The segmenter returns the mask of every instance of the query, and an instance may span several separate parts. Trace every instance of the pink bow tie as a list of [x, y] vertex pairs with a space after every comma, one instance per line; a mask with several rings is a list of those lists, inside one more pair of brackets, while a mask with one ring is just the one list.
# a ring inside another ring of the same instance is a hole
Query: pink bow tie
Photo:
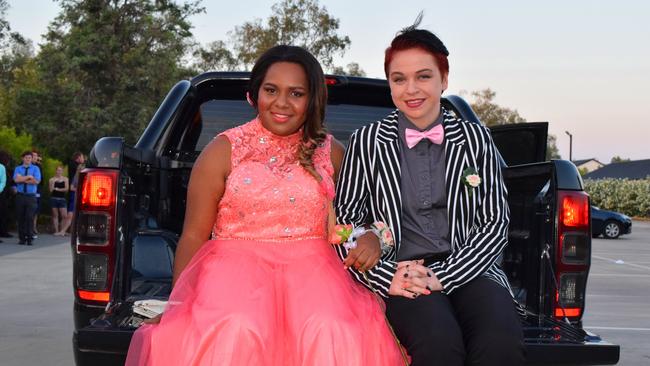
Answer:
[[417, 145], [421, 140], [425, 138], [429, 139], [433, 143], [439, 145], [443, 142], [444, 134], [444, 130], [443, 125], [439, 124], [428, 131], [422, 132], [408, 128], [405, 129], [405, 137], [408, 148], [410, 149]]

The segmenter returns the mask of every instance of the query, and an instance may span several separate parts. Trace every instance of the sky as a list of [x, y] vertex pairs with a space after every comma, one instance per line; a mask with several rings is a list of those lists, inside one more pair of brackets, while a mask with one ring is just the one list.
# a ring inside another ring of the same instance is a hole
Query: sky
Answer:
[[[615, 156], [633, 159], [650, 159], [650, 91], [650, 2], [641, 0], [602, 1], [598, 0], [556, 1], [477, 0], [445, 1], [319, 0], [329, 13], [340, 20], [339, 34], [350, 36], [351, 46], [344, 56], [335, 59], [338, 66], [357, 61], [369, 77], [383, 78], [383, 52], [397, 31], [413, 22], [420, 10], [425, 11], [421, 27], [436, 33], [450, 50], [449, 95], [491, 88], [496, 92], [496, 104], [516, 110], [529, 121], [549, 121], [549, 132], [557, 137], [557, 145], [563, 158], [569, 159], [569, 138], [565, 131], [573, 135], [573, 160], [594, 158], [606, 164]], [[236, 26], [256, 18], [264, 19], [271, 14], [271, 5], [276, 1], [226, 1], [204, 0], [205, 13], [192, 17], [193, 32], [197, 41], [204, 44], [217, 40], [228, 40], [228, 32]], [[58, 4], [50, 0], [10, 0], [7, 18], [12, 28], [38, 44], [49, 23], [59, 12]]]

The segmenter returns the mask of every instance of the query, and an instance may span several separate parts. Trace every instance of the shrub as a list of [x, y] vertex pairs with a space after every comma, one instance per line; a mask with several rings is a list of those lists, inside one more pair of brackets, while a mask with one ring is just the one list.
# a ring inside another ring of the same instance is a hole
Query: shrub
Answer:
[[650, 217], [650, 177], [642, 180], [614, 179], [585, 180], [585, 190], [591, 197], [592, 204], [603, 209], [621, 212], [629, 216], [644, 217]]

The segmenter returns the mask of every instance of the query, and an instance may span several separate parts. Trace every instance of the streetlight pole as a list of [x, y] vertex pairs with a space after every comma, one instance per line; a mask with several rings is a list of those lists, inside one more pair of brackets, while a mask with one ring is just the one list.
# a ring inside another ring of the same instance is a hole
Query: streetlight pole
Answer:
[[567, 131], [564, 132], [569, 136], [570, 141], [569, 156], [569, 160], [572, 161], [572, 134]]

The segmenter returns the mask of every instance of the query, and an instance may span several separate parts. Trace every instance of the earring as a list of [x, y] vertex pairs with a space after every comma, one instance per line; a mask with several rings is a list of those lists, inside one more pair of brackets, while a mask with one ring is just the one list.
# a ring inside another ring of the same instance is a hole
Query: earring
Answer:
[[250, 97], [250, 93], [248, 92], [246, 92], [246, 99], [250, 106], [254, 107], [254, 103]]

